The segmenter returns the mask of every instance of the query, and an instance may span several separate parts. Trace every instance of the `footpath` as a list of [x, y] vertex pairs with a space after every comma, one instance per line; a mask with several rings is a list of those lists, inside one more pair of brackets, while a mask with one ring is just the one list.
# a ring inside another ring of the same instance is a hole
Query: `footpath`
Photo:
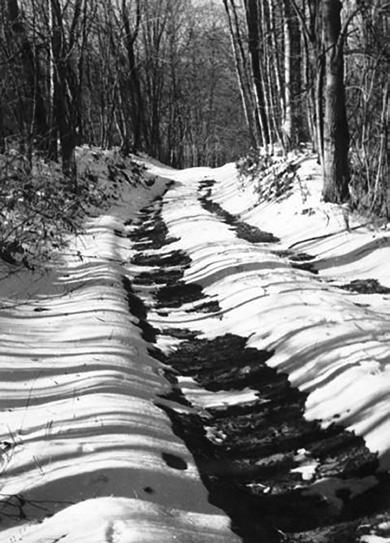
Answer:
[[119, 183], [117, 204], [110, 210], [86, 222], [84, 234], [70, 239], [54, 270], [43, 278], [20, 276], [2, 284], [0, 309], [1, 433], [1, 472], [0, 543], [76, 542], [107, 543], [148, 542], [343, 542], [376, 543], [390, 540], [390, 443], [388, 346], [390, 337], [386, 265], [390, 261], [387, 234], [365, 228], [345, 229], [341, 210], [319, 204], [319, 185], [312, 159], [300, 164], [295, 185], [286, 197], [260, 201], [254, 188], [239, 179], [233, 164], [215, 170], [204, 168], [177, 171], [149, 161], [148, 182], [135, 187], [125, 180]]

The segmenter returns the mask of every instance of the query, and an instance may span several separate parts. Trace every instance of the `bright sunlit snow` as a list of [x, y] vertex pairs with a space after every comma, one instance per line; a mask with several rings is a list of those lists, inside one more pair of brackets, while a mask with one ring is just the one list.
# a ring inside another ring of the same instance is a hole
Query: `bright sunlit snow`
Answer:
[[[132, 274], [125, 269], [131, 254], [131, 245], [128, 239], [114, 235], [114, 229], [124, 229], [138, 210], [165, 190], [166, 182], [159, 178], [152, 188], [122, 184], [119, 204], [103, 215], [87, 221], [85, 233], [69, 240], [56, 272], [40, 279], [32, 291], [28, 275], [1, 281], [0, 342], [1, 404], [0, 432], [2, 471], [1, 494], [2, 541], [38, 542], [59, 540], [91, 542], [170, 541], [182, 536], [198, 542], [238, 540], [229, 529], [229, 519], [209, 503], [191, 454], [173, 432], [167, 415], [154, 404], [158, 395], [170, 390], [170, 384], [163, 378], [159, 363], [148, 354], [147, 345], [128, 310], [122, 276]], [[179, 459], [185, 469], [176, 469], [166, 462], [170, 457]], [[88, 153], [84, 150], [83, 158], [88, 161]], [[40, 524], [34, 523], [55, 514]]]
[[[222, 311], [218, 319], [189, 317], [176, 311], [171, 314], [170, 323], [197, 330], [202, 329], [205, 336], [212, 337], [228, 332], [250, 336], [248, 346], [276, 351], [268, 364], [288, 374], [292, 384], [309, 393], [306, 408], [306, 418], [320, 421], [325, 426], [337, 421], [363, 437], [371, 451], [378, 452], [382, 469], [390, 468], [390, 417], [388, 411], [390, 372], [388, 346], [390, 338], [390, 321], [382, 308], [390, 295], [374, 296], [368, 308], [358, 303], [359, 296], [339, 289], [333, 285], [349, 282], [355, 279], [372, 278], [385, 285], [389, 284], [390, 270], [390, 251], [387, 232], [360, 225], [358, 218], [349, 217], [350, 231], [346, 228], [345, 209], [321, 201], [321, 181], [319, 169], [314, 158], [306, 158], [300, 165], [294, 191], [281, 201], [259, 203], [253, 184], [239, 180], [234, 163], [215, 170], [195, 169], [172, 173], [177, 183], [164, 202], [163, 215], [171, 234], [181, 239], [176, 246], [188, 252], [193, 262], [185, 274], [185, 279], [202, 284], [206, 293], [218, 298]], [[217, 181], [212, 190], [212, 199], [232, 213], [238, 213], [243, 220], [281, 238], [281, 244], [252, 244], [236, 237], [233, 229], [203, 208], [196, 196], [197, 183], [203, 178]], [[316, 277], [308, 272], [291, 268], [286, 259], [276, 256], [275, 251], [293, 246], [315, 257], [314, 264], [319, 263], [320, 274]], [[162, 175], [165, 170], [151, 165], [151, 171]], [[161, 319], [156, 315], [156, 325]]]
[[[389, 342], [390, 332], [389, 294], [365, 297], [336, 288], [354, 279], [373, 278], [390, 287], [390, 248], [388, 232], [359, 226], [358, 219], [344, 217], [348, 211], [320, 202], [320, 174], [313, 158], [302, 159], [294, 191], [280, 202], [259, 202], [252, 185], [239, 179], [233, 163], [218, 169], [200, 168], [177, 171], [149, 161], [149, 173], [158, 177], [152, 188], [121, 184], [118, 205], [87, 221], [84, 234], [70, 239], [54, 271], [42, 279], [27, 273], [1, 281], [0, 339], [2, 486], [2, 541], [36, 543], [56, 540], [98, 542], [239, 541], [229, 528], [229, 518], [210, 503], [189, 450], [173, 432], [168, 416], [154, 404], [158, 396], [171, 389], [163, 374], [161, 364], [148, 355], [148, 346], [128, 309], [122, 276], [132, 277], [134, 266], [128, 264], [133, 251], [130, 240], [114, 231], [125, 232], [138, 210], [164, 192], [168, 180], [176, 182], [163, 198], [162, 214], [171, 235], [179, 239], [169, 249], [183, 249], [193, 260], [183, 279], [202, 285], [206, 294], [218, 301], [222, 311], [215, 315], [172, 309], [165, 316], [152, 311], [148, 318], [155, 327], [181, 327], [201, 331], [203, 337], [212, 338], [228, 332], [248, 337], [248, 346], [275, 351], [267, 364], [286, 374], [293, 385], [308, 393], [305, 416], [326, 426], [335, 421], [363, 436], [370, 451], [378, 453], [382, 470], [390, 469], [390, 419], [388, 409], [390, 386]], [[234, 229], [203, 208], [197, 196], [200, 180], [215, 180], [211, 198], [246, 222], [280, 237], [281, 243], [253, 244], [238, 238]], [[191, 379], [181, 377], [180, 386], [193, 406], [198, 408], [254, 401], [257, 393], [249, 388], [240, 391], [211, 393], [196, 385]], [[320, 272], [318, 276], [292, 267], [279, 251], [291, 248], [311, 254]], [[317, 463], [301, 449], [297, 471], [310, 481]], [[336, 490], [349, 482], [325, 479], [314, 486], [332, 501]], [[177, 341], [161, 335], [158, 344], [164, 351], [174, 348]], [[186, 469], [174, 469], [165, 458], [179, 458]], [[81, 151], [81, 160], [89, 161], [88, 150]]]

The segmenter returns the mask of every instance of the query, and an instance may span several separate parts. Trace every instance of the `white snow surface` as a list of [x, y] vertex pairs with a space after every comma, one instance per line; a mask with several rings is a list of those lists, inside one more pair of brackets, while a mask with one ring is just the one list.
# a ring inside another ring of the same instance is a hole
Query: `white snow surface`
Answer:
[[[192, 456], [181, 440], [174, 435], [169, 418], [155, 403], [164, 401], [156, 396], [170, 390], [171, 386], [164, 378], [161, 365], [148, 354], [148, 346], [136, 325], [139, 320], [129, 313], [122, 276], [132, 276], [128, 263], [133, 252], [128, 238], [116, 236], [113, 229], [125, 231], [127, 221], [135, 216], [136, 212], [166, 189], [166, 179], [158, 178], [152, 188], [122, 182], [120, 199], [117, 204], [100, 216], [86, 221], [84, 234], [70, 238], [55, 270], [42, 277], [29, 272], [13, 275], [0, 282], [0, 378], [1, 542], [43, 543], [51, 541], [104, 543], [193, 541], [199, 543], [212, 541], [231, 542], [240, 540], [230, 530], [230, 521], [226, 515], [208, 502], [208, 494], [201, 481]], [[104, 163], [99, 164], [85, 148], [80, 157], [105, 176]], [[168, 458], [178, 458], [184, 469], [175, 469]]]
[[[192, 260], [191, 266], [185, 273], [186, 281], [202, 284], [206, 294], [218, 299], [222, 311], [217, 317], [193, 316], [173, 310], [167, 320], [156, 314], [151, 324], [179, 326], [202, 331], [205, 337], [211, 338], [229, 332], [248, 337], [247, 346], [275, 351], [266, 364], [287, 374], [291, 383], [308, 394], [305, 417], [310, 420], [319, 420], [324, 427], [336, 422], [364, 437], [369, 450], [378, 454], [382, 470], [390, 469], [390, 347], [389, 295], [359, 295], [342, 290], [335, 286], [357, 279], [372, 278], [390, 287], [390, 238], [387, 230], [362, 225], [363, 221], [352, 215], [347, 218], [350, 230], [346, 228], [345, 216], [348, 211], [339, 206], [322, 202], [320, 172], [314, 157], [306, 157], [300, 162], [294, 190], [282, 200], [259, 202], [254, 183], [240, 181], [234, 163], [215, 169], [198, 168], [168, 173], [177, 183], [164, 200], [163, 215], [171, 235], [180, 238], [173, 248], [186, 250]], [[203, 208], [198, 198], [199, 180], [215, 180], [211, 198], [225, 209], [246, 222], [279, 237], [281, 243], [255, 244], [237, 238], [234, 229]], [[298, 252], [310, 253], [320, 271], [318, 276], [292, 268], [287, 259], [276, 256], [275, 251], [288, 249], [293, 245]], [[164, 168], [151, 164], [151, 171], [161, 175], [168, 174]]]
[[[40, 543], [50, 541], [105, 543], [192, 541], [198, 543], [240, 541], [231, 531], [228, 517], [209, 503], [192, 456], [180, 439], [174, 435], [167, 415], [154, 404], [157, 396], [171, 389], [164, 377], [161, 365], [148, 354], [147, 345], [128, 310], [122, 275], [131, 277], [135, 268], [128, 264], [133, 251], [129, 239], [114, 235], [114, 229], [126, 232], [126, 222], [154, 197], [163, 193], [168, 179], [176, 182], [163, 199], [163, 216], [170, 234], [180, 239], [169, 247], [186, 251], [193, 260], [183, 279], [203, 285], [205, 293], [218, 301], [222, 310], [215, 316], [172, 309], [167, 316], [151, 312], [150, 323], [161, 328], [175, 326], [198, 330], [209, 339], [228, 332], [248, 337], [247, 346], [275, 351], [267, 364], [287, 374], [293, 385], [308, 393], [305, 415], [309, 420], [318, 419], [324, 427], [336, 421], [363, 437], [371, 451], [378, 453], [382, 470], [390, 468], [389, 361], [390, 322], [389, 295], [358, 295], [338, 289], [337, 285], [356, 279], [373, 278], [390, 287], [390, 245], [387, 231], [367, 227], [345, 230], [345, 210], [322, 202], [320, 176], [314, 158], [302, 159], [294, 191], [283, 200], [259, 203], [254, 185], [240, 180], [233, 163], [217, 169], [199, 168], [177, 171], [155, 162], [147, 162], [150, 173], [158, 177], [152, 188], [122, 184], [117, 206], [86, 222], [84, 234], [71, 238], [55, 269], [44, 277], [28, 272], [12, 275], [0, 282], [0, 393], [1, 525], [0, 542]], [[253, 244], [238, 238], [234, 230], [202, 207], [197, 197], [200, 180], [215, 179], [211, 197], [231, 213], [238, 214], [242, 220], [279, 236], [281, 243]], [[213, 395], [185, 380], [182, 386], [195, 408], [252, 401], [257, 397], [250, 387], [239, 393], [226, 391]], [[292, 268], [288, 260], [274, 253], [292, 246], [298, 251], [312, 254], [320, 276]], [[315, 470], [315, 462], [302, 453], [302, 477], [310, 480]], [[169, 466], [165, 455], [181, 458], [187, 468], [180, 471]], [[178, 341], [162, 336], [158, 344], [166, 351], [174, 348]], [[330, 496], [342, 483], [325, 480], [322, 485]], [[97, 167], [95, 160], [84, 150], [80, 157]], [[358, 218], [350, 217], [350, 226], [359, 226]], [[372, 534], [361, 541], [380, 541]]]

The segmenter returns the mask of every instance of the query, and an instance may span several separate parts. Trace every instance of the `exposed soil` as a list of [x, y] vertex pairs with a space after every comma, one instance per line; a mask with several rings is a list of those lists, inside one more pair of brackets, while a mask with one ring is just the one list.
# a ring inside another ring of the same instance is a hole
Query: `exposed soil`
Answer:
[[190, 257], [181, 251], [173, 251], [166, 254], [160, 255], [140, 253], [136, 254], [132, 259], [132, 262], [137, 265], [144, 266], [159, 266], [165, 268], [169, 268], [179, 266], [186, 268], [190, 265], [191, 261]]
[[136, 276], [133, 282], [138, 285], [171, 285], [176, 283], [181, 280], [182, 275], [182, 271], [174, 269], [169, 269], [163, 270], [160, 268], [149, 272], [142, 272]]
[[296, 269], [300, 269], [301, 270], [310, 272], [316, 275], [319, 273], [317, 269], [316, 270], [315, 265], [310, 262], [298, 261], [300, 262], [291, 260], [290, 262], [292, 267]]
[[390, 294], [390, 288], [386, 287], [382, 285], [375, 279], [356, 279], [347, 284], [343, 285], [339, 287], [345, 290], [362, 294]]
[[198, 300], [202, 297], [202, 288], [200, 285], [192, 283], [185, 283], [182, 281], [177, 281], [175, 285], [167, 286], [160, 288], [156, 294], [156, 298], [159, 304], [160, 305], [166, 307], [179, 307], [184, 304], [194, 302]]
[[168, 232], [167, 228], [154, 206], [147, 206], [141, 210], [140, 215], [141, 218], [145, 218], [148, 220], [142, 220], [142, 224], [139, 225], [136, 231], [132, 231], [128, 234], [128, 238], [134, 242], [136, 248], [140, 251], [154, 249], [152, 250], [160, 249], [164, 246], [177, 241], [177, 239], [172, 237], [167, 236]]
[[[378, 459], [366, 447], [363, 439], [335, 424], [323, 430], [317, 421], [308, 422], [304, 417], [306, 395], [291, 386], [286, 375], [279, 373], [266, 365], [274, 353], [246, 347], [246, 338], [229, 334], [209, 340], [201, 339], [197, 332], [167, 326], [159, 332], [182, 340], [177, 349], [167, 357], [154, 346], [150, 348], [151, 355], [165, 363], [167, 377], [174, 387], [168, 397], [178, 403], [189, 404], [180, 388], [178, 376], [192, 377], [202, 388], [216, 392], [224, 390], [241, 391], [248, 388], [256, 392], [254, 400], [232, 406], [223, 405], [201, 410], [196, 415], [185, 413], [163, 404], [159, 405], [170, 417], [175, 433], [183, 439], [193, 454], [212, 503], [223, 509], [232, 518], [232, 527], [246, 543], [303, 542], [326, 543], [357, 542], [362, 533], [379, 532], [379, 523], [390, 518], [390, 478], [386, 475], [377, 475]], [[193, 312], [219, 312], [218, 301], [205, 297], [200, 285], [185, 283], [182, 278], [191, 261], [187, 255], [179, 251], [149, 254], [147, 250], [165, 247], [171, 241], [157, 206], [153, 205], [142, 211], [142, 223], [129, 235], [140, 252], [134, 258], [132, 263], [142, 266], [153, 266], [153, 271], [142, 271], [132, 284], [124, 279], [130, 310], [140, 319], [140, 326], [152, 344], [155, 340], [157, 331], [147, 323], [147, 304], [141, 301], [143, 289], [137, 290], [137, 285], [147, 285], [154, 296], [154, 306], [163, 315], [178, 307]], [[204, 207], [235, 227], [239, 236], [239, 221], [210, 200], [210, 194], [200, 198]], [[361, 495], [353, 497], [348, 487], [350, 479], [362, 480], [370, 476], [378, 483]], [[316, 490], [315, 485], [326, 478], [339, 483], [332, 500], [327, 500]], [[256, 243], [277, 240], [272, 234], [259, 232], [244, 239]], [[286, 255], [296, 265], [309, 265], [312, 256], [292, 253]], [[176, 469], [186, 469], [176, 458], [165, 458], [166, 463]], [[212, 179], [201, 182], [201, 190], [212, 187]], [[307, 477], [302, 476], [311, 465], [311, 471]], [[191, 302], [192, 307], [182, 306]]]
[[306, 253], [301, 253], [290, 250], [281, 250], [279, 251], [271, 251], [276, 255], [283, 258], [288, 258], [292, 267], [298, 269], [310, 272], [314, 274], [318, 274], [318, 270], [316, 269], [315, 265], [312, 261], [316, 258]]
[[197, 304], [191, 309], [187, 309], [187, 312], [192, 313], [192, 312], [203, 313], [217, 313], [222, 310], [221, 309], [217, 300], [210, 300], [212, 301], [202, 302]]
[[125, 275], [122, 279], [122, 283], [126, 294], [130, 313], [131, 313], [138, 318], [138, 322], [137, 326], [142, 330], [142, 336], [144, 340], [151, 343], [155, 343], [157, 335], [160, 332], [147, 321], [147, 309], [144, 303], [140, 297], [136, 296], [130, 281]]
[[[215, 214], [223, 220], [227, 224], [234, 227], [238, 237], [252, 243], [276, 243], [281, 240], [271, 233], [261, 230], [242, 221], [240, 221], [238, 217], [226, 211], [218, 203], [211, 201], [211, 188], [208, 188], [206, 192], [199, 199], [204, 209]], [[209, 179], [207, 187], [210, 187], [216, 182]], [[201, 184], [201, 190], [204, 185]]]

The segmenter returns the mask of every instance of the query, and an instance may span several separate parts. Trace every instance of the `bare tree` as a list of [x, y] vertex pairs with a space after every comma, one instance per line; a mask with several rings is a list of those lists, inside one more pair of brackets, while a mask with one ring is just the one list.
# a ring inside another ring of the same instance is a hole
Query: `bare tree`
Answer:
[[294, 148], [305, 136], [305, 124], [303, 112], [304, 107], [302, 99], [302, 51], [298, 17], [291, 4], [290, 0], [283, 0], [283, 25], [284, 47], [284, 105], [282, 129], [284, 141], [284, 145], [287, 150]]
[[252, 146], [256, 148], [261, 145], [260, 123], [255, 106], [255, 99], [253, 91], [252, 76], [249, 64], [248, 52], [246, 51], [245, 40], [241, 27], [241, 23], [236, 4], [234, 0], [223, 0], [224, 5], [227, 16], [227, 20], [229, 29], [234, 57], [237, 76], [244, 113], [248, 128]]
[[263, 145], [270, 143], [269, 120], [267, 116], [266, 103], [264, 92], [264, 82], [260, 54], [261, 46], [259, 30], [260, 28], [260, 18], [258, 0], [245, 0], [245, 6], [247, 22], [249, 50], [251, 59], [254, 82], [256, 101], [256, 106], [260, 122], [260, 127]]
[[14, 53], [12, 57], [12, 62], [17, 69], [16, 63], [20, 60], [23, 74], [23, 90], [24, 94], [21, 100], [20, 105], [24, 119], [24, 136], [25, 142], [30, 150], [34, 142], [40, 150], [45, 150], [47, 146], [47, 139], [48, 131], [47, 116], [41, 83], [41, 70], [34, 46], [27, 32], [26, 25], [18, 4], [18, 0], [7, 0], [8, 14], [10, 26], [11, 34], [15, 42]]
[[343, 53], [345, 34], [341, 26], [341, 2], [337, 0], [323, 0], [322, 19], [323, 28], [322, 37], [325, 54], [324, 126], [323, 169], [324, 182], [323, 189], [323, 197], [325, 201], [341, 203], [349, 199], [349, 184], [350, 178], [348, 154], [349, 148], [349, 134], [346, 109], [344, 78], [344, 57]]
[[[50, 0], [50, 6], [51, 56], [53, 64], [53, 119], [52, 134], [58, 129], [61, 151], [63, 173], [75, 182], [76, 176], [75, 147], [80, 142], [81, 130], [81, 101], [83, 82], [84, 60], [84, 50], [87, 37], [87, 12], [88, 0], [75, 0], [72, 12], [67, 11], [71, 9], [67, 3], [63, 8], [59, 0]], [[78, 58], [75, 54], [78, 48]]]

